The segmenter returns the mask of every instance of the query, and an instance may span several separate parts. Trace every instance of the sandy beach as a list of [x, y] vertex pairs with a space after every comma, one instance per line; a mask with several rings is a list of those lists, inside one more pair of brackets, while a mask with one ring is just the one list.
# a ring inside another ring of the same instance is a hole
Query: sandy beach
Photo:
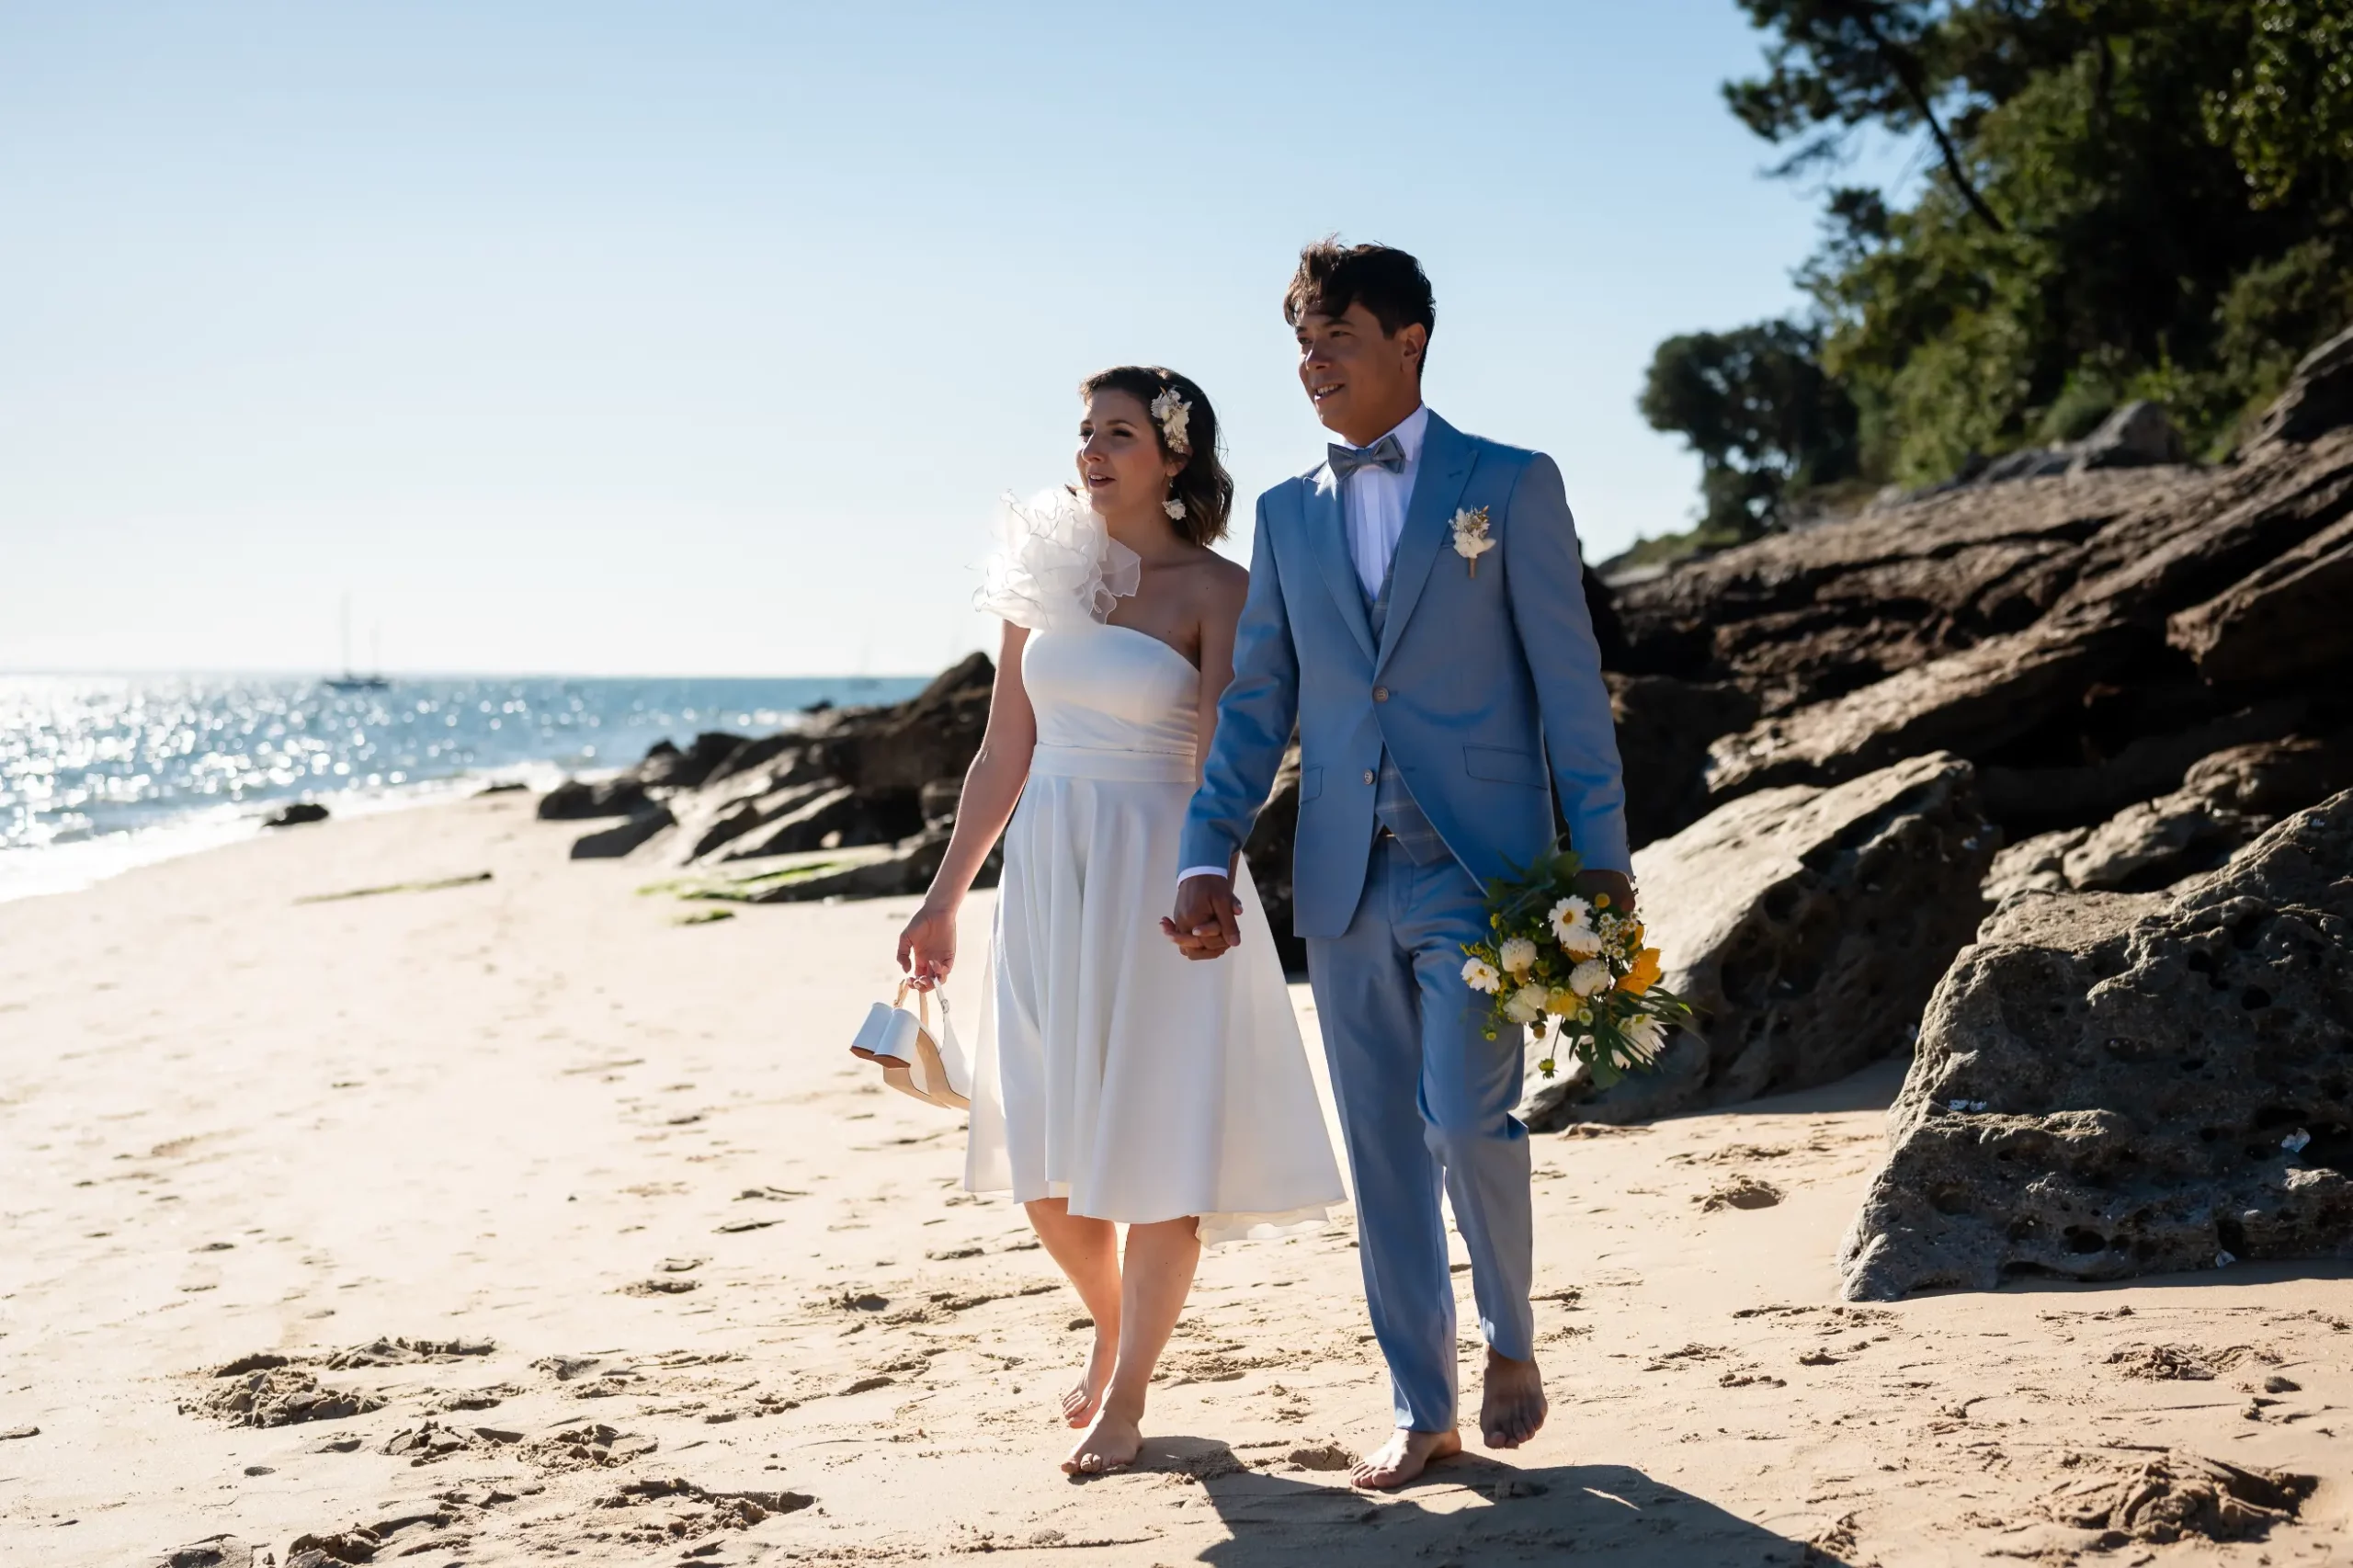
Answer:
[[[1363, 1316], [1350, 1227], [1211, 1254], [1155, 1390], [1140, 1470], [1079, 1485], [1053, 1468], [1071, 1437], [1051, 1415], [1087, 1343], [1077, 1306], [1009, 1203], [961, 1195], [960, 1119], [881, 1091], [843, 1046], [891, 976], [891, 941], [911, 901], [722, 909], [641, 892], [646, 868], [565, 859], [574, 827], [534, 822], [529, 795], [508, 794], [287, 833], [132, 872], [86, 892], [0, 905], [0, 1552], [6, 1564], [141, 1564], [222, 1534], [283, 1568], [307, 1550], [338, 1562], [926, 1562], [981, 1552], [1043, 1563], [1619, 1563], [2324, 1562], [2353, 1558], [2353, 1274], [2341, 1265], [2252, 1266], [2106, 1289], [2040, 1284], [1862, 1308], [1839, 1303], [1832, 1256], [1874, 1165], [1902, 1064], [1734, 1111], [1537, 1141], [1538, 1314], [1554, 1416], [1532, 1448], [1448, 1464], [1395, 1497], [1351, 1493], [1344, 1466], [1387, 1425], [1387, 1386]], [[2086, 1499], [2195, 1457], [2318, 1476], [2319, 1489], [2262, 1542], [2161, 1544], [2077, 1527]], [[971, 903], [961, 992], [976, 978], [990, 908]]]

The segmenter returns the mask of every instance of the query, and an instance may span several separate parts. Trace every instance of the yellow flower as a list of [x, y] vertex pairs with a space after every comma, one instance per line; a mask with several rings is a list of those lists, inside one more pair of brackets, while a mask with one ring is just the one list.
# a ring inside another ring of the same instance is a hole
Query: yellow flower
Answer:
[[1637, 952], [1631, 971], [1618, 981], [1616, 989], [1638, 996], [1644, 994], [1662, 976], [1662, 954], [1655, 948], [1646, 948]]

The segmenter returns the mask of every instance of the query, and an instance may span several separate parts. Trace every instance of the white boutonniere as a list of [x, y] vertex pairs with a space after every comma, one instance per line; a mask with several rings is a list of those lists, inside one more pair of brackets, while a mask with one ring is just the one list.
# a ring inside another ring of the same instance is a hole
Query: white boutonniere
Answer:
[[1495, 541], [1491, 536], [1491, 523], [1488, 507], [1459, 509], [1452, 520], [1453, 550], [1469, 562], [1470, 576], [1475, 578], [1478, 557], [1495, 547]]

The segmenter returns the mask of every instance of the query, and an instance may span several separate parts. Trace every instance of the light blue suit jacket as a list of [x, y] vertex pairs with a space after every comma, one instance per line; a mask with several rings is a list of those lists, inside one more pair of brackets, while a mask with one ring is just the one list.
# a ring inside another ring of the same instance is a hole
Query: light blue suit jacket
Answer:
[[[1583, 589], [1581, 554], [1559, 469], [1550, 457], [1460, 433], [1433, 414], [1394, 562], [1385, 637], [1376, 645], [1349, 547], [1338, 485], [1324, 464], [1260, 496], [1248, 595], [1238, 630], [1234, 678], [1221, 700], [1213, 750], [1188, 814], [1180, 865], [1224, 865], [1245, 840], [1297, 722], [1303, 754], [1294, 870], [1294, 931], [1303, 938], [1338, 937], [1347, 929], [1363, 887], [1373, 837], [1377, 768], [1385, 744], [1423, 811], [1463, 868], [1482, 882], [1528, 865], [1552, 843], [1555, 790], [1575, 848], [1591, 869], [1631, 869], [1613, 720]], [[1495, 546], [1472, 564], [1453, 549], [1456, 512], [1486, 507]]]

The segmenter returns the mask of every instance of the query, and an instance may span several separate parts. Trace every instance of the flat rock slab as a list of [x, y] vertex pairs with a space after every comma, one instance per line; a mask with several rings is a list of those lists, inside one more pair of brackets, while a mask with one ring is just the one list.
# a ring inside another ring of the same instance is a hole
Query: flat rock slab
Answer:
[[2353, 1256], [2353, 791], [2280, 822], [2224, 867], [2166, 894], [2023, 893], [2007, 900], [1936, 990], [1906, 1084], [1890, 1113], [1892, 1149], [1839, 1252], [1843, 1288], [1849, 1300], [1890, 1300], [1932, 1286], [1987, 1290], [2020, 1275], [2096, 1279], [2227, 1266], [2240, 1260]]

